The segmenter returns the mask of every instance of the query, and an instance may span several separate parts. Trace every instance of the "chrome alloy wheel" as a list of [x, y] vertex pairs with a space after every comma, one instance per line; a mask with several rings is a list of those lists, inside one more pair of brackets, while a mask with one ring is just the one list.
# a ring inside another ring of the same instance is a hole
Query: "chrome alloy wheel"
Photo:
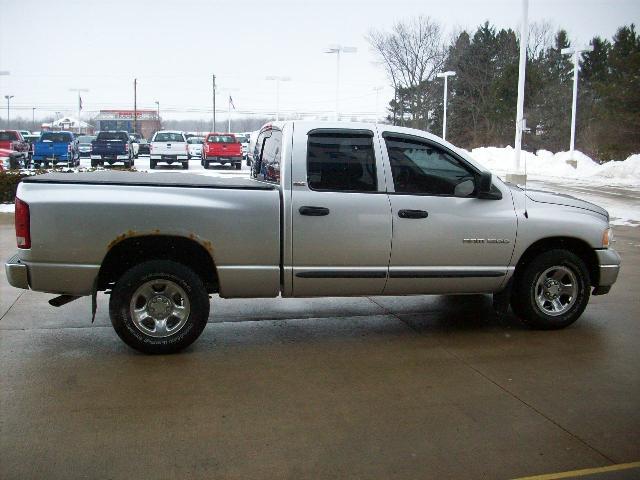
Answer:
[[190, 312], [190, 305], [185, 291], [173, 281], [164, 279], [156, 279], [145, 283], [137, 289], [131, 299], [130, 306], [131, 317], [136, 328], [146, 335], [157, 338], [168, 337], [178, 332], [187, 322]]
[[578, 287], [576, 275], [572, 270], [564, 266], [554, 266], [545, 270], [538, 278], [535, 288], [535, 300], [538, 307], [543, 313], [552, 316], [558, 316], [567, 312], [575, 303], [578, 292]]

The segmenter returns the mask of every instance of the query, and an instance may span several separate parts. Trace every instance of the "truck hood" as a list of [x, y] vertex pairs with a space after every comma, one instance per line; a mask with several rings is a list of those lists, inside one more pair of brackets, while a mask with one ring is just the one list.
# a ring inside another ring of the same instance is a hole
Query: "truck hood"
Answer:
[[559, 205], [573, 207], [583, 209], [602, 215], [608, 220], [609, 216], [608, 212], [603, 208], [594, 204], [569, 195], [537, 190], [527, 189], [524, 194], [531, 200], [538, 203], [543, 203]]

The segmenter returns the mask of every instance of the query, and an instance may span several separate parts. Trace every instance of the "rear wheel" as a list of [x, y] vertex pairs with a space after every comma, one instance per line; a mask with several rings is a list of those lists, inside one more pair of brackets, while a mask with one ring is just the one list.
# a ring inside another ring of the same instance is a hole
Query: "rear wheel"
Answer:
[[563, 328], [575, 322], [586, 308], [590, 295], [590, 282], [589, 273], [584, 261], [570, 251], [562, 249], [555, 249], [540, 254], [527, 264], [522, 272], [517, 272], [511, 300], [511, 304], [514, 311], [526, 324], [539, 329], [558, 329]]
[[235, 164], [234, 165], [234, 166], [236, 170], [240, 170], [241, 168], [241, 163], [237, 163]]
[[182, 162], [182, 168], [184, 169], [188, 169], [189, 167], [188, 161], [186, 162]]
[[208, 161], [204, 160], [206, 161], [203, 161], [203, 166], [205, 169], [209, 169], [209, 165], [210, 165]]
[[150, 162], [150, 169], [155, 169], [156, 167], [156, 160], [151, 159]]
[[98, 161], [93, 159], [91, 159], [91, 167], [96, 168], [98, 165]]
[[109, 306], [111, 322], [118, 336], [129, 346], [144, 353], [155, 354], [167, 354], [179, 351], [190, 345], [199, 337], [207, 323], [210, 308], [208, 294], [200, 277], [184, 265], [169, 260], [152, 260], [140, 264], [130, 269], [116, 282], [111, 295]]

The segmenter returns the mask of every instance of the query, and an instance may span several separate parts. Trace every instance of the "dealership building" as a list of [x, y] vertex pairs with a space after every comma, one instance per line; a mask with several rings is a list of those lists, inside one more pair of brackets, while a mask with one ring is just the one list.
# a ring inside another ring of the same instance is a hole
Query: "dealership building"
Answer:
[[150, 139], [154, 132], [159, 130], [160, 120], [157, 114], [156, 110], [135, 110], [136, 123], [134, 128], [134, 110], [100, 110], [99, 114], [93, 119], [98, 130], [125, 130], [133, 134], [134, 129], [146, 139]]

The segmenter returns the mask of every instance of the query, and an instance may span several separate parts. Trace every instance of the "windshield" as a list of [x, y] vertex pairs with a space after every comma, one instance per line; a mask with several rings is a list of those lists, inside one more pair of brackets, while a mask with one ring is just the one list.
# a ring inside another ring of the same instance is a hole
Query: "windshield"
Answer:
[[187, 143], [192, 144], [200, 144], [204, 143], [204, 138], [202, 137], [190, 137], [187, 141]]
[[97, 137], [93, 136], [79, 136], [78, 139], [79, 143], [87, 144], [92, 142]]
[[128, 134], [125, 132], [110, 132], [100, 132], [97, 137], [97, 141], [121, 141], [128, 142]]
[[167, 132], [158, 132], [152, 141], [157, 142], [184, 142], [183, 136], [181, 133]]
[[212, 135], [207, 138], [207, 142], [210, 143], [238, 143], [235, 137], [231, 135]]
[[72, 137], [70, 133], [58, 132], [45, 132], [40, 136], [40, 141], [44, 142], [67, 143], [71, 141]]

